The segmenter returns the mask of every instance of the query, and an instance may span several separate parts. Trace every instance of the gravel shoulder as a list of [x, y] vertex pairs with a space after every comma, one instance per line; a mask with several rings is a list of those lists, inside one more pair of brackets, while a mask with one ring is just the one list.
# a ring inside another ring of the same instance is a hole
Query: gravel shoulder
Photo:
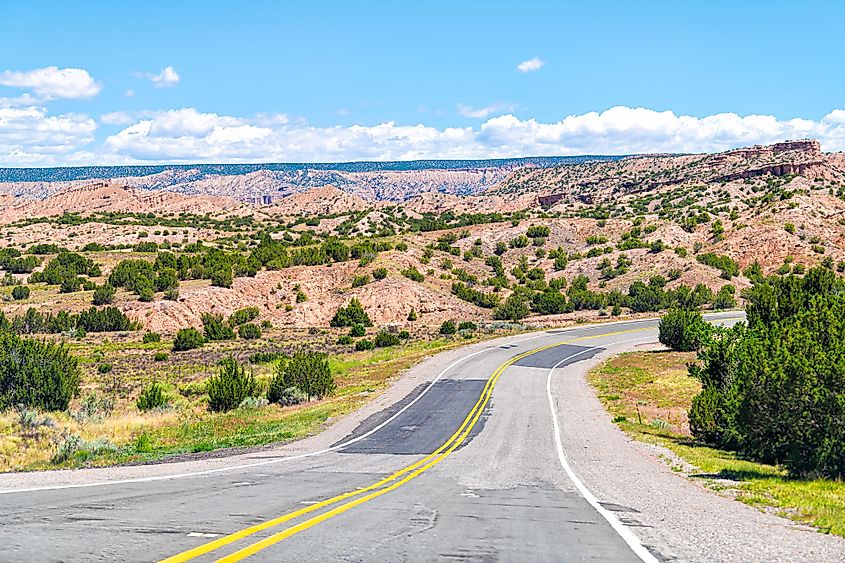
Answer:
[[662, 561], [845, 561], [845, 539], [816, 532], [791, 521], [720, 496], [672, 470], [662, 457], [672, 458], [673, 454], [665, 449], [632, 440], [612, 422], [586, 379], [588, 371], [621, 349], [611, 350], [556, 374], [552, 386], [562, 430], [563, 445], [573, 469], [597, 497], [639, 536], [643, 543]]

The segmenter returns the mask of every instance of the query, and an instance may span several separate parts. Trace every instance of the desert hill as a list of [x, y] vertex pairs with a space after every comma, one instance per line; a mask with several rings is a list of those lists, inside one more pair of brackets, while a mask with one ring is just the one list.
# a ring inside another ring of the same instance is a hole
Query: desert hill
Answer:
[[[557, 279], [564, 289], [576, 279], [585, 279], [590, 292], [627, 294], [637, 281], [659, 280], [665, 290], [701, 284], [715, 293], [725, 285], [733, 286], [737, 300], [751, 283], [744, 270], [756, 262], [765, 274], [795, 272], [820, 263], [845, 273], [845, 157], [823, 152], [815, 141], [797, 141], [710, 154], [684, 155], [651, 155], [513, 170], [495, 186], [468, 195], [424, 190], [401, 204], [370, 200], [331, 183], [298, 190], [267, 205], [248, 205], [229, 197], [187, 194], [102, 183], [60, 190], [41, 201], [6, 194], [0, 197], [0, 240], [21, 250], [38, 243], [58, 243], [75, 251], [94, 242], [107, 248], [85, 254], [103, 267], [102, 283], [119, 262], [129, 256], [153, 261], [155, 253], [134, 251], [138, 242], [156, 243], [160, 249], [197, 258], [196, 244], [246, 256], [267, 232], [294, 254], [319, 247], [330, 236], [350, 247], [365, 246], [347, 259], [336, 263], [317, 253], [281, 267], [260, 269], [254, 277], [236, 274], [231, 287], [217, 287], [201, 276], [181, 280], [178, 299], [143, 302], [121, 289], [115, 303], [146, 328], [170, 332], [187, 325], [197, 326], [203, 312], [227, 314], [246, 306], [258, 306], [261, 318], [279, 327], [326, 327], [337, 308], [357, 296], [378, 324], [407, 324], [407, 313], [414, 307], [419, 325], [436, 326], [447, 318], [493, 320], [493, 309], [475, 304], [479, 296], [458, 296], [454, 284], [459, 283], [501, 302], [518, 289], [543, 287]], [[25, 302], [4, 305], [7, 314], [19, 314], [27, 307], [78, 310], [90, 305], [90, 298], [47, 286]], [[117, 211], [151, 214], [142, 228], [102, 216], [71, 226], [52, 221], [9, 225], [25, 217]], [[547, 324], [608, 315], [607, 310], [587, 309], [529, 317], [529, 321]], [[367, 171], [400, 180], [405, 171]], [[197, 172], [187, 169], [181, 179], [196, 181]], [[271, 172], [252, 171], [264, 181], [272, 181]], [[726, 261], [734, 264], [730, 273], [718, 267]], [[167, 221], [157, 228], [155, 217], [167, 215]]]
[[132, 188], [112, 183], [98, 182], [57, 192], [42, 200], [35, 200], [21, 197], [15, 198], [5, 194], [0, 201], [0, 222], [7, 223], [30, 217], [45, 217], [69, 213], [86, 214], [98, 212], [166, 213], [188, 213], [197, 215], [226, 212], [232, 213], [245, 212], [247, 208], [243, 204], [231, 198], [215, 196], [188, 196], [165, 191], [155, 191]]

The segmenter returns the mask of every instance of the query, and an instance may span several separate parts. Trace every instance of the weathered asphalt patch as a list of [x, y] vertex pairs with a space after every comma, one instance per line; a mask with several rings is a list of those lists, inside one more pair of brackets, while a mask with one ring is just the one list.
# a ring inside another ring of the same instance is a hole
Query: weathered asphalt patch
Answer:
[[550, 369], [566, 358], [569, 358], [559, 365], [558, 368], [562, 368], [568, 365], [591, 358], [603, 350], [603, 348], [585, 346], [571, 345], [566, 344], [554, 347], [527, 356], [515, 362], [515, 366]]
[[[371, 435], [338, 451], [342, 453], [376, 453], [406, 455], [428, 454], [434, 451], [446, 442], [460, 426], [479, 398], [486, 384], [486, 380], [444, 379], [436, 382], [429, 391], [412, 406], [395, 419]], [[397, 404], [364, 420], [354, 432], [339, 442], [344, 442], [366, 433], [392, 416], [421, 393], [428, 384], [423, 384]], [[468, 437], [469, 441], [482, 430], [490, 409], [489, 404]]]

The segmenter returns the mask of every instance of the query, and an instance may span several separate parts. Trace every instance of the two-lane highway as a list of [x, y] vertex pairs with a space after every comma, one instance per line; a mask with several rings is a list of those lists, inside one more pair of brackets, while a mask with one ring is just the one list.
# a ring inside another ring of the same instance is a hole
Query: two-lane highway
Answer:
[[[553, 395], [552, 380], [567, 377], [571, 366], [657, 340], [656, 320], [580, 327], [512, 338], [478, 346], [427, 379], [401, 400], [364, 420], [351, 434], [318, 451], [291, 456], [283, 450], [261, 452], [230, 467], [173, 469], [173, 475], [86, 481], [83, 471], [61, 485], [35, 476], [26, 486], [6, 487], [0, 479], [0, 558], [4, 561], [186, 561], [237, 560], [298, 561], [498, 560], [551, 561], [586, 559], [614, 561], [654, 560], [633, 529], [617, 518], [612, 498], [597, 499], [566, 461], [557, 409], [568, 397]], [[737, 317], [733, 314], [716, 316], [719, 321]]]

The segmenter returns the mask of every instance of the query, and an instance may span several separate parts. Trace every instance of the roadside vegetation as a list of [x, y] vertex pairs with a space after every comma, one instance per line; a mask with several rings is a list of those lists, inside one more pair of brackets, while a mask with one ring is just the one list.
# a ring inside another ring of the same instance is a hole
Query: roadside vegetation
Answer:
[[731, 328], [709, 327], [695, 310], [674, 309], [660, 320], [660, 340], [674, 351], [626, 353], [607, 362], [589, 376], [616, 423], [640, 440], [662, 444], [679, 457], [669, 460], [675, 467], [705, 481], [715, 489], [747, 503], [815, 526], [819, 530], [845, 536], [845, 381], [841, 367], [845, 329], [845, 283], [828, 268], [817, 267], [803, 275], [759, 277], [746, 293], [747, 321]]
[[[478, 328], [474, 323], [463, 323], [464, 329], [457, 335], [417, 334], [370, 329], [369, 338], [378, 344], [362, 350], [353, 345], [336, 345], [337, 332], [266, 337], [259, 340], [216, 340], [191, 349], [204, 338], [198, 330], [171, 342], [154, 333], [128, 333], [136, 342], [103, 343], [101, 339], [68, 345], [35, 340], [0, 330], [0, 448], [0, 471], [129, 463], [235, 447], [248, 447], [294, 440], [320, 431], [330, 421], [349, 412], [375, 397], [401, 372], [431, 354], [485, 338], [507, 334], [511, 326]], [[234, 314], [224, 322], [228, 326], [254, 317], [252, 310]], [[363, 329], [362, 341], [367, 341], [368, 329]]]

